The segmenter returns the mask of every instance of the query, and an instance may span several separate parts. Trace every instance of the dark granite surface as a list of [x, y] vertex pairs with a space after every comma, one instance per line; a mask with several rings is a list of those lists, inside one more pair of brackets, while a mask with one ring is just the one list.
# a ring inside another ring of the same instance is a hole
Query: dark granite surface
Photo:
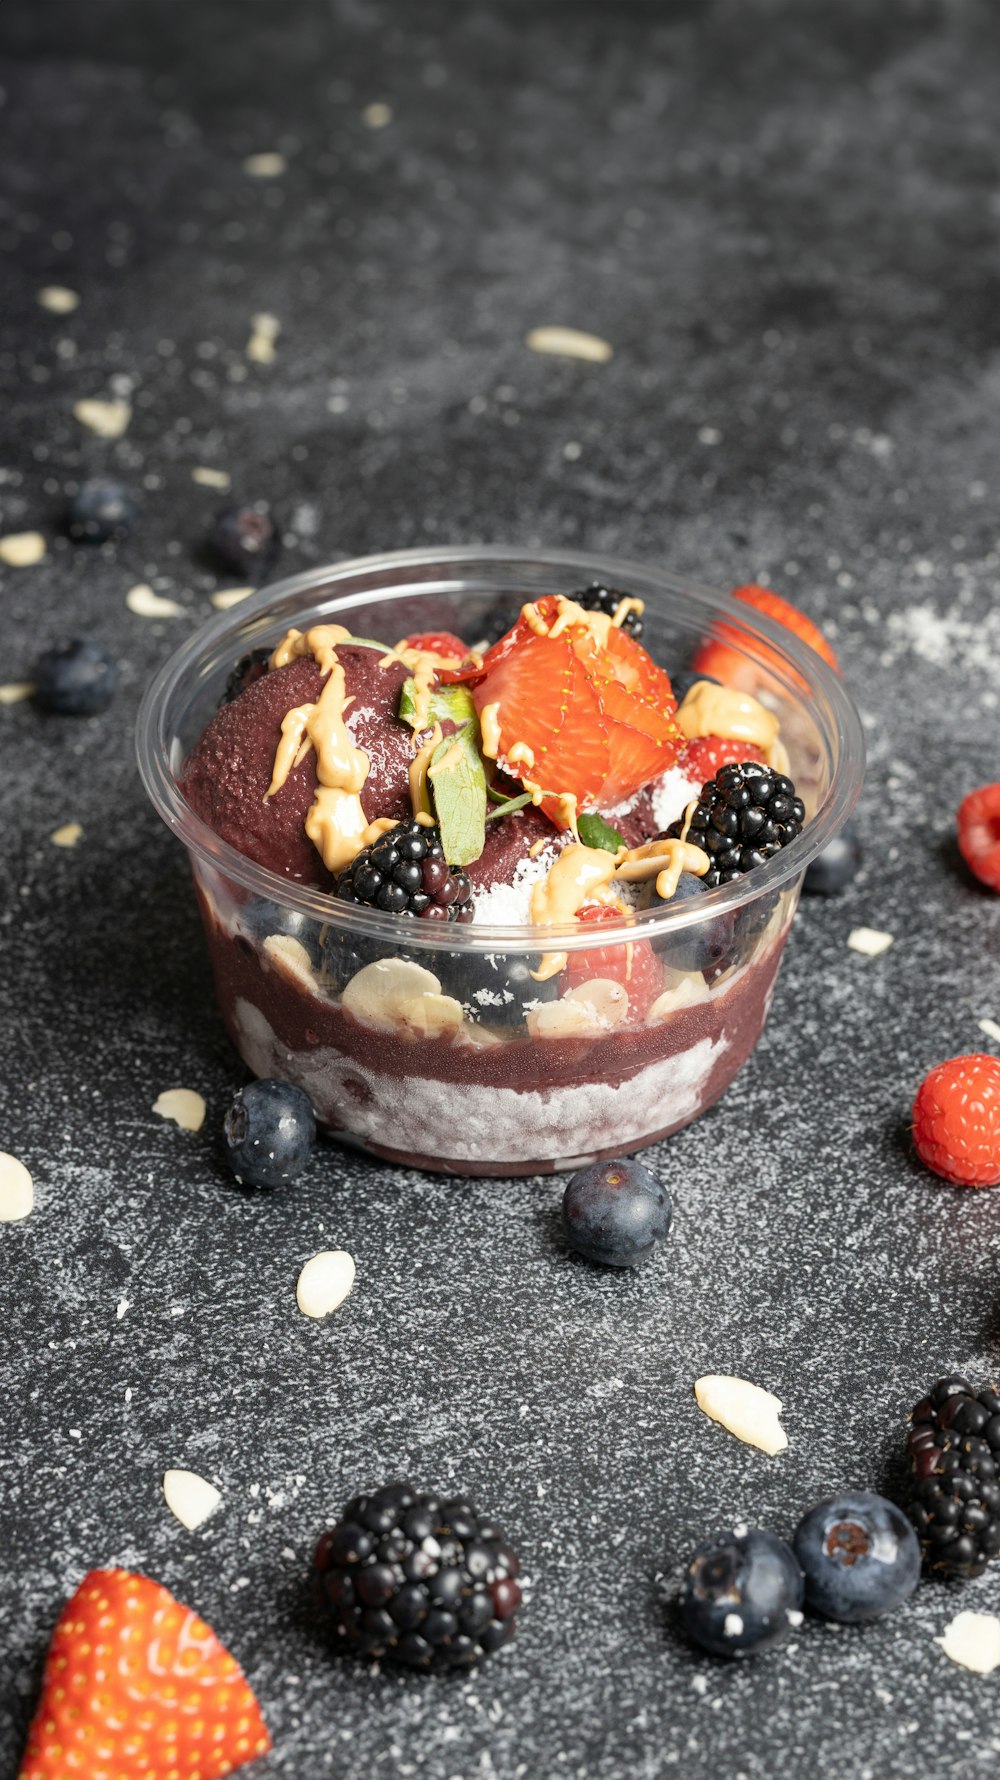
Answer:
[[[0, 1231], [4, 1413], [0, 1437], [0, 1772], [14, 1773], [48, 1636], [63, 1599], [90, 1565], [118, 1562], [148, 1570], [202, 1610], [244, 1663], [275, 1735], [264, 1776], [579, 1776], [976, 1775], [997, 1769], [997, 1685], [952, 1667], [932, 1640], [959, 1605], [1000, 1611], [1000, 1574], [957, 1589], [927, 1583], [909, 1607], [866, 1632], [805, 1625], [795, 1642], [756, 1664], [727, 1668], [688, 1650], [658, 1596], [696, 1540], [734, 1516], [789, 1533], [805, 1506], [840, 1484], [893, 1484], [904, 1412], [933, 1376], [959, 1365], [982, 1378], [1000, 1365], [1000, 1195], [945, 1189], [908, 1157], [905, 1116], [924, 1068], [956, 1051], [998, 1048], [976, 1023], [1000, 1015], [1000, 906], [960, 872], [951, 833], [958, 796], [998, 774], [998, 18], [990, 4], [595, 4], [269, 0], [160, 6], [142, 0], [4, 7], [0, 172], [0, 530], [45, 532], [47, 560], [0, 574], [5, 681], [27, 678], [38, 644], [78, 630], [105, 638], [122, 660], [123, 691], [103, 719], [46, 721], [28, 703], [2, 707], [2, 1147], [24, 1157], [36, 1179], [35, 1214]], [[669, 1249], [638, 1277], [607, 1277], [567, 1258], [558, 1237], [559, 1182], [425, 1179], [324, 1148], [295, 1191], [267, 1200], [227, 1185], [214, 1134], [240, 1070], [215, 1016], [184, 858], [141, 798], [130, 734], [141, 686], [221, 585], [196, 555], [216, 494], [190, 480], [194, 465], [226, 469], [243, 495], [273, 497], [292, 529], [285, 569], [381, 547], [485, 540], [589, 546], [653, 560], [719, 585], [760, 577], [800, 600], [833, 638], [869, 728], [865, 873], [842, 902], [804, 907], [761, 1048], [720, 1107], [653, 1156], [678, 1204]], [[517, 1644], [473, 1679], [431, 1682], [331, 1664], [302, 1607], [312, 1539], [350, 1491], [398, 1473], [467, 1490], [506, 1521], [531, 1581]], [[784, 1398], [790, 1448], [770, 1461], [704, 1421], [689, 1388], [704, 1370], [740, 1371]], [[68, 546], [56, 525], [68, 486], [108, 468], [143, 491], [143, 524], [118, 552]], [[314, 1248], [342, 1244], [358, 1259], [356, 1292], [326, 1325], [296, 1313], [294, 1277]], [[216, 1479], [225, 1507], [191, 1535], [163, 1507], [159, 1478], [178, 1463]], [[616, 348], [604, 367], [531, 355], [525, 331], [556, 320], [596, 331]], [[72, 417], [75, 400], [128, 392], [134, 419], [120, 443], [101, 443]], [[152, 1116], [156, 1094], [179, 1084], [206, 1095], [210, 1121], [194, 1136]], [[185, 616], [151, 623], [123, 604], [140, 579], [177, 599]], [[273, 366], [247, 362], [250, 316], [266, 310], [282, 323]], [[862, 922], [896, 935], [886, 956], [867, 961], [844, 944]], [[81, 294], [72, 316], [46, 314], [35, 292], [56, 283]], [[288, 159], [279, 180], [248, 178], [244, 157], [271, 150]], [[84, 837], [61, 852], [48, 835], [74, 820]]]

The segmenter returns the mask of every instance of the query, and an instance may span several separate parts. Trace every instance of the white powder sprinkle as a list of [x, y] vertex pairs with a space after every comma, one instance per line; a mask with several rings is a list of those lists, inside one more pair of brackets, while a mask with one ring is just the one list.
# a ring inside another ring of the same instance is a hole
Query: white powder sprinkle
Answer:
[[524, 857], [519, 863], [509, 884], [501, 882], [474, 894], [474, 923], [508, 926], [526, 925], [530, 923], [531, 894], [534, 886], [546, 877], [555, 858], [561, 849], [556, 843], [548, 843], [536, 857]]
[[730, 1613], [725, 1616], [723, 1627], [723, 1633], [726, 1638], [733, 1638], [738, 1637], [743, 1633], [744, 1625], [742, 1617], [735, 1613]]
[[701, 781], [691, 779], [680, 769], [675, 767], [670, 769], [650, 787], [653, 815], [658, 830], [662, 830], [681, 817], [687, 805], [700, 791]]

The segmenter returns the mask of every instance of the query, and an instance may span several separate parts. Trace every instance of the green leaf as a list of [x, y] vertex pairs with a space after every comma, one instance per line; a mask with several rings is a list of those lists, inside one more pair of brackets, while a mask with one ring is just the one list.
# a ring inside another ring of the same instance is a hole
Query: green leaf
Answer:
[[[511, 798], [505, 798], [503, 802], [486, 813], [486, 821], [505, 816], [521, 809], [532, 801], [531, 794], [526, 792]], [[496, 795], [488, 785], [487, 790], [492, 796]]]
[[626, 843], [621, 834], [609, 824], [605, 820], [599, 813], [591, 812], [580, 816], [577, 825], [581, 842], [588, 847], [615, 852]]
[[385, 654], [393, 654], [392, 648], [377, 640], [365, 637], [357, 637], [352, 635], [344, 641], [350, 645], [365, 646], [376, 649]]
[[403, 682], [398, 710], [399, 718], [416, 730], [427, 728], [438, 722], [451, 721], [457, 725], [470, 722], [477, 723], [477, 713], [471, 693], [464, 685], [438, 687], [430, 691], [426, 701], [426, 716], [418, 719], [415, 681], [412, 677]]
[[485, 771], [478, 745], [478, 723], [470, 720], [455, 733], [445, 737], [434, 751], [427, 771], [446, 859], [453, 865], [464, 866], [479, 858], [485, 845], [486, 785]]

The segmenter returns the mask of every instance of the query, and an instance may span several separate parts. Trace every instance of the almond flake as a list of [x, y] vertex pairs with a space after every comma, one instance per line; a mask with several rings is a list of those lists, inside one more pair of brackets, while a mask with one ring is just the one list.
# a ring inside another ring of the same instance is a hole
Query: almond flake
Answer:
[[236, 605], [251, 595], [256, 590], [251, 587], [237, 587], [217, 591], [210, 596], [210, 601], [215, 608], [221, 610], [226, 610]]
[[867, 927], [861, 927], [852, 930], [847, 939], [847, 945], [851, 950], [868, 957], [877, 957], [889, 949], [894, 942], [894, 937], [891, 933]]
[[66, 287], [54, 285], [41, 288], [37, 294], [37, 300], [41, 307], [54, 314], [65, 315], [73, 312], [79, 306], [80, 296], [74, 291]]
[[1000, 1617], [963, 1610], [950, 1622], [943, 1635], [935, 1640], [952, 1661], [977, 1674], [988, 1675], [1000, 1666]]
[[696, 1400], [701, 1410], [740, 1440], [773, 1456], [786, 1449], [789, 1441], [779, 1421], [782, 1410], [782, 1402], [771, 1393], [743, 1379], [727, 1375], [707, 1375], [696, 1381], [694, 1388]]
[[[985, 1016], [977, 1022], [978, 1028], [988, 1037], [996, 1041], [1000, 1041], [1000, 1024]], [[0, 700], [2, 698], [4, 688], [0, 688]]]
[[246, 349], [246, 356], [254, 362], [262, 364], [272, 364], [275, 357], [275, 343], [281, 330], [281, 324], [277, 318], [267, 313], [259, 313], [251, 316], [252, 330]]
[[318, 1320], [327, 1317], [345, 1301], [353, 1288], [356, 1270], [354, 1260], [346, 1250], [320, 1251], [306, 1263], [298, 1276], [296, 1298], [299, 1310], [306, 1316]]
[[249, 155], [243, 162], [243, 171], [252, 177], [263, 179], [278, 178], [287, 171], [287, 160], [281, 153], [274, 151], [266, 151]]
[[32, 1177], [23, 1163], [11, 1154], [0, 1151], [0, 1223], [19, 1221], [31, 1213], [34, 1201]]
[[221, 1492], [212, 1484], [195, 1472], [184, 1469], [169, 1469], [164, 1473], [162, 1484], [164, 1498], [169, 1509], [189, 1531], [197, 1530], [218, 1508], [222, 1500]]
[[551, 325], [533, 329], [526, 336], [525, 343], [528, 348], [536, 353], [574, 358], [596, 363], [607, 363], [613, 356], [613, 347], [605, 340], [588, 332], [557, 325]]
[[0, 538], [0, 560], [12, 567], [21, 567], [34, 566], [46, 556], [46, 543], [43, 535], [38, 532], [28, 532], [9, 534]]
[[0, 705], [12, 705], [25, 700], [32, 696], [35, 687], [29, 682], [12, 682], [10, 683], [0, 684]]
[[74, 403], [73, 414], [81, 424], [102, 438], [116, 439], [122, 436], [127, 429], [131, 419], [131, 404], [123, 399], [84, 398]]
[[222, 491], [228, 491], [231, 486], [231, 478], [227, 472], [206, 466], [194, 466], [191, 471], [191, 480], [200, 485], [218, 489]]
[[184, 616], [184, 608], [172, 599], [159, 595], [148, 584], [142, 583], [134, 586], [126, 593], [125, 603], [129, 610], [139, 616], [153, 619]]
[[387, 103], [375, 101], [365, 107], [361, 114], [363, 123], [370, 129], [381, 129], [392, 123], [393, 115], [392, 109]]
[[152, 1107], [154, 1114], [174, 1122], [182, 1129], [193, 1132], [199, 1131], [204, 1122], [206, 1114], [206, 1104], [203, 1097], [194, 1090], [179, 1088], [162, 1091]]
[[58, 847], [68, 849], [75, 847], [82, 836], [83, 830], [79, 823], [71, 822], [56, 829], [50, 836], [52, 843]]

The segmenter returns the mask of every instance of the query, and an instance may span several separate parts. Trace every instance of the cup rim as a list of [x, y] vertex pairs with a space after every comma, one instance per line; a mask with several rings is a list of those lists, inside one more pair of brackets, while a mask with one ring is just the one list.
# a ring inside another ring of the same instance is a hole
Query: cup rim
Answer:
[[[393, 585], [406, 569], [510, 567], [516, 589], [516, 568], [559, 571], [577, 586], [587, 578], [649, 594], [679, 595], [732, 632], [725, 641], [738, 649], [741, 639], [768, 645], [768, 670], [798, 702], [820, 694], [826, 706], [827, 722], [813, 714], [833, 764], [832, 782], [823, 802], [798, 838], [753, 873], [673, 908], [651, 909], [601, 924], [599, 939], [578, 922], [549, 926], [521, 925], [409, 923], [407, 949], [517, 954], [584, 950], [661, 937], [742, 908], [799, 878], [853, 811], [864, 780], [865, 742], [861, 717], [839, 674], [794, 634], [757, 609], [695, 581], [628, 559], [598, 554], [526, 549], [490, 544], [395, 551], [335, 561], [271, 583], [194, 631], [164, 661], [145, 689], [136, 723], [137, 761], [142, 782], [158, 815], [195, 857], [251, 893], [307, 918], [398, 946], [399, 916], [338, 901], [322, 890], [301, 885], [242, 855], [200, 818], [184, 798], [171, 768], [171, 739], [163, 727], [170, 694], [187, 672], [227, 640], [247, 646], [273, 606], [324, 587], [324, 618], [403, 596], [411, 599], [445, 593], [456, 577]], [[337, 596], [336, 588], [361, 576], [389, 576], [387, 582]], [[430, 929], [411, 936], [410, 926]]]

